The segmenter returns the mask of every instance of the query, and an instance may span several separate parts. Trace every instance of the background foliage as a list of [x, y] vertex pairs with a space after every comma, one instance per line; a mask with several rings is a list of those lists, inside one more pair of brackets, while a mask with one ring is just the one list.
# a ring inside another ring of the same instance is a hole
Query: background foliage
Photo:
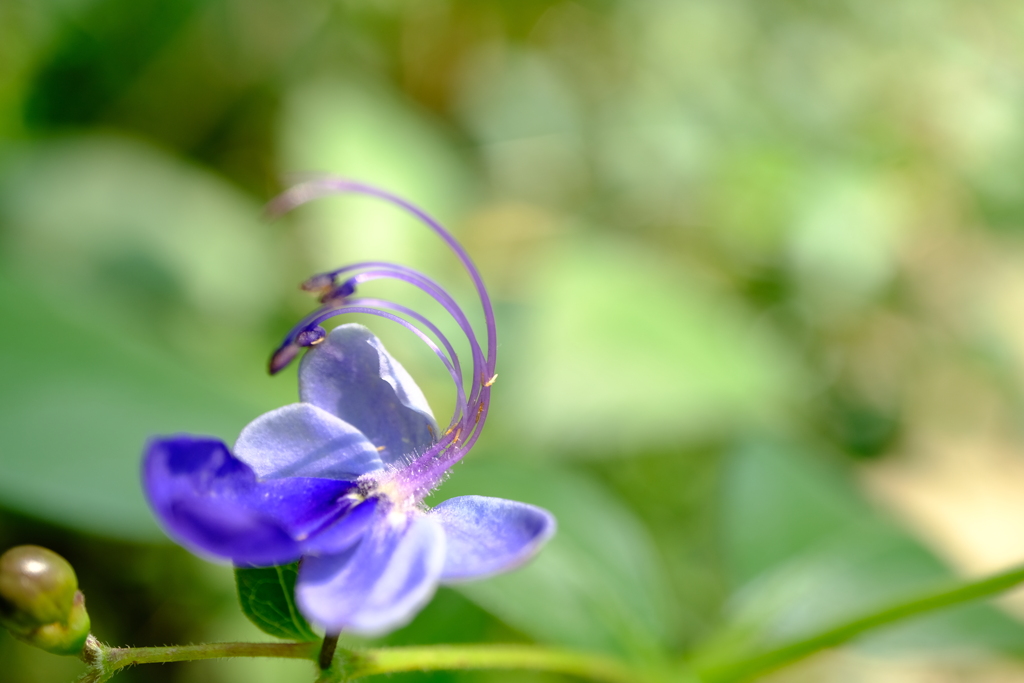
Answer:
[[[808, 0], [301, 0], [3, 0], [0, 14], [0, 547], [29, 542], [51, 546], [77, 566], [100, 639], [131, 646], [261, 637], [236, 608], [230, 568], [206, 564], [167, 542], [146, 508], [138, 484], [138, 458], [149, 435], [196, 431], [232, 441], [248, 419], [295, 398], [294, 371], [271, 381], [262, 368], [282, 334], [311, 304], [294, 286], [314, 270], [373, 256], [399, 259], [430, 271], [466, 297], [472, 292], [442, 248], [394, 211], [361, 199], [329, 200], [272, 224], [261, 218], [262, 203], [307, 172], [331, 171], [388, 186], [442, 218], [468, 244], [498, 300], [502, 355], [491, 423], [477, 449], [435, 496], [487, 493], [545, 505], [558, 515], [561, 533], [535, 563], [519, 573], [443, 591], [413, 624], [385, 639], [391, 643], [510, 641], [573, 645], [644, 661], [721, 662], [959, 575], [997, 570], [1022, 557], [1023, 490], [1024, 130], [1024, 5], [1010, 1], [905, 0], [894, 4]], [[778, 680], [1024, 681], [1022, 602], [966, 608], [895, 628], [776, 676]], [[150, 667], [121, 674], [124, 681], [304, 681], [307, 663], [230, 661]], [[0, 633], [0, 681], [71, 680], [81, 665], [31, 650]], [[452, 406], [443, 371], [426, 350], [378, 321], [372, 325], [423, 384], [439, 416]], [[547, 675], [460, 673], [395, 677], [423, 681], [558, 681]]]

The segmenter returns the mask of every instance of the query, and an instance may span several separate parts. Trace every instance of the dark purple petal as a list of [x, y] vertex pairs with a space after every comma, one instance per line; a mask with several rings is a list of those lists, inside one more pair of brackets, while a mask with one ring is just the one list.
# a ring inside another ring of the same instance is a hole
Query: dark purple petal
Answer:
[[345, 496], [354, 488], [351, 482], [326, 479], [297, 478], [259, 482], [250, 467], [231, 455], [226, 446], [216, 439], [185, 436], [150, 441], [143, 463], [143, 488], [159, 520], [171, 536], [193, 551], [232, 560], [235, 564], [270, 565], [296, 561], [303, 550], [302, 540], [343, 516], [355, 501]]
[[304, 616], [329, 632], [350, 631], [366, 635], [380, 634], [406, 624], [435, 592], [444, 561], [444, 533], [433, 517], [417, 513], [377, 512], [373, 526], [356, 546], [345, 553], [321, 556], [307, 556], [300, 566], [296, 590], [297, 603]]
[[302, 360], [299, 372], [300, 398], [340, 418], [360, 430], [380, 452], [381, 459], [385, 464], [396, 463], [405, 454], [424, 450], [432, 444], [439, 431], [422, 392], [402, 366], [388, 354], [379, 341], [366, 327], [354, 324], [347, 324], [334, 329], [323, 342], [309, 350]]
[[[352, 482], [329, 479], [296, 477], [292, 478], [260, 481], [253, 486], [247, 494], [247, 501], [254, 510], [279, 522], [291, 537], [297, 540], [303, 553], [323, 534], [332, 533], [335, 526], [346, 527], [349, 523], [348, 516], [359, 506], [360, 498], [355, 494], [356, 488]], [[360, 525], [358, 518], [354, 522]]]
[[496, 498], [477, 496], [463, 496], [447, 500], [433, 509], [430, 514], [442, 524], [446, 538], [446, 557], [441, 581], [454, 582], [480, 578], [510, 570], [528, 561], [555, 532], [556, 526], [554, 517], [544, 509], [523, 503]]
[[234, 446], [237, 458], [249, 465], [260, 477], [264, 479], [302, 476], [346, 480], [353, 480], [362, 475], [385, 467], [378, 452], [362, 432], [339, 418], [309, 403], [299, 403], [284, 406], [260, 416], [244, 428]]
[[375, 513], [380, 500], [376, 497], [367, 499], [344, 513], [344, 517], [324, 527], [303, 544], [303, 552], [319, 555], [337, 554], [346, 550], [362, 537], [375, 518]]

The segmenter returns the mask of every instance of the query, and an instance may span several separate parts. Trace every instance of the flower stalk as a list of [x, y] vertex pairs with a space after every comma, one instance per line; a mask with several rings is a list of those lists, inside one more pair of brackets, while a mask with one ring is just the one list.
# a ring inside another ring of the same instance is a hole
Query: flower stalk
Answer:
[[441, 645], [433, 646], [385, 648], [353, 653], [340, 672], [325, 672], [317, 683], [337, 683], [373, 675], [417, 671], [491, 669], [544, 671], [572, 675], [583, 679], [605, 683], [643, 683], [652, 679], [616, 659], [600, 655], [567, 650], [526, 645]]
[[324, 638], [318, 656], [318, 664], [321, 670], [325, 670], [329, 669], [333, 661], [337, 647], [339, 638], [339, 634], [327, 634]]
[[[238, 642], [159, 647], [110, 648], [91, 638], [82, 657], [90, 666], [89, 671], [78, 679], [78, 683], [101, 683], [108, 680], [119, 670], [136, 664], [177, 662], [229, 658], [272, 658], [301, 659], [317, 662], [323, 670], [318, 683], [339, 683], [374, 675], [414, 671], [491, 669], [544, 671], [567, 674], [602, 683], [642, 683], [648, 678], [618, 660], [600, 655], [561, 649], [522, 645], [476, 645], [379, 648], [356, 652], [332, 647], [327, 662], [321, 661], [327, 650], [326, 642], [280, 643], [250, 643]], [[331, 641], [337, 644], [337, 635]]]

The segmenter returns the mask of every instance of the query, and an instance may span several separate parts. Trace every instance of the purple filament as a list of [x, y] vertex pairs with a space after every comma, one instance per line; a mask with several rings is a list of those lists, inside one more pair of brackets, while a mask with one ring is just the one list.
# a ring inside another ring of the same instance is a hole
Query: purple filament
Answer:
[[[302, 285], [307, 291], [322, 292], [322, 306], [305, 317], [291, 330], [271, 360], [271, 371], [276, 372], [293, 359], [304, 341], [317, 338], [319, 325], [328, 318], [346, 313], [364, 313], [392, 320], [414, 333], [442, 360], [456, 386], [457, 404], [447, 432], [433, 445], [409, 463], [406, 480], [427, 490], [439, 482], [447, 469], [461, 458], [478, 439], [489, 410], [490, 384], [495, 376], [497, 341], [493, 307], [481, 276], [468, 254], [450, 232], [420, 208], [390, 193], [368, 185], [336, 178], [325, 178], [300, 184], [281, 194], [270, 204], [269, 211], [273, 214], [283, 213], [314, 199], [333, 194], [353, 193], [376, 197], [408, 212], [437, 234], [455, 254], [472, 280], [484, 315], [488, 348], [485, 354], [465, 313], [450, 294], [434, 280], [414, 269], [397, 264], [375, 261], [357, 263], [311, 277]], [[457, 354], [449, 341], [427, 317], [400, 304], [379, 298], [349, 298], [358, 284], [384, 278], [405, 282], [424, 292], [445, 309], [464, 334], [470, 347], [473, 363], [472, 380], [468, 398], [464, 386], [465, 380]], [[429, 331], [445, 349], [440, 348], [416, 323]], [[338, 276], [353, 274], [340, 284], [336, 284]]]
[[[442, 349], [421, 330], [407, 320], [399, 316], [369, 305], [358, 305], [364, 300], [357, 300], [337, 308], [332, 308], [322, 312], [314, 318], [313, 324], [319, 324], [332, 317], [346, 313], [362, 313], [381, 317], [397, 323], [414, 333], [419, 338], [441, 359], [457, 387], [457, 408], [452, 420], [452, 427], [457, 421], [459, 416], [467, 413], [467, 400], [462, 384], [460, 372]], [[447, 339], [442, 336], [443, 343], [450, 348]]]
[[278, 196], [269, 206], [270, 213], [278, 214], [295, 208], [313, 199], [334, 194], [353, 193], [376, 197], [403, 209], [418, 219], [442, 238], [461, 262], [472, 280], [477, 291], [484, 313], [487, 335], [487, 352], [484, 375], [493, 376], [496, 360], [496, 328], [493, 307], [479, 271], [466, 252], [450, 232], [423, 210], [395, 195], [375, 187], [353, 181], [337, 178], [322, 178], [297, 185]]
[[[470, 323], [461, 308], [444, 288], [431, 278], [409, 267], [387, 262], [364, 262], [347, 266], [314, 277], [329, 276], [336, 277], [343, 274], [360, 271], [344, 282], [352, 282], [354, 287], [356, 282], [365, 282], [381, 278], [391, 278], [413, 285], [435, 300], [450, 314], [465, 334], [474, 357], [474, 369], [480, 369], [486, 365], [482, 350]], [[483, 380], [478, 376], [474, 376], [474, 384]]]

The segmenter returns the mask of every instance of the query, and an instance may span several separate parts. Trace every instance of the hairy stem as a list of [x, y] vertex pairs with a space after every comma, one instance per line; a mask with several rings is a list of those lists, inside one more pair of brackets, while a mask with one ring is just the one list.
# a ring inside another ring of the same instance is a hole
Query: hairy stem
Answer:
[[[370, 675], [411, 671], [470, 669], [501, 669], [546, 671], [569, 674], [603, 683], [641, 683], [646, 677], [616, 660], [599, 655], [525, 645], [470, 645], [466, 646], [440, 646], [373, 649], [359, 652], [339, 650], [333, 666], [322, 674], [319, 681], [326, 682], [348, 681]], [[315, 642], [293, 643], [216, 643], [182, 646], [127, 648], [109, 648], [92, 639], [83, 658], [91, 668], [79, 681], [86, 683], [104, 682], [120, 669], [137, 664], [174, 662], [221, 658], [256, 657], [304, 659], [319, 663], [324, 668], [325, 651], [338, 640], [336, 636], [326, 638], [323, 644]]]
[[[338, 683], [372, 675], [413, 671], [487, 669], [534, 670], [567, 674], [603, 683], [637, 683], [654, 679], [652, 675], [630, 668], [620, 661], [600, 655], [525, 645], [442, 645], [438, 646], [382, 648], [359, 652], [339, 651], [333, 666], [321, 674], [320, 683]], [[868, 631], [941, 609], [1000, 594], [1024, 582], [1023, 565], [985, 579], [930, 593], [857, 618], [810, 636], [732, 663], [700, 667], [700, 679], [706, 683], [739, 683], [776, 670], [822, 650], [845, 643]], [[93, 683], [106, 680], [118, 670], [136, 664], [187, 661], [218, 658], [253, 657], [304, 659], [317, 663], [324, 649], [321, 643], [217, 643], [171, 647], [107, 648], [90, 636], [82, 656], [91, 669], [79, 680]]]
[[333, 634], [327, 633], [324, 638], [318, 656], [318, 665], [322, 671], [330, 667], [336, 651], [339, 638], [338, 632]]
[[1024, 565], [981, 580], [926, 594], [857, 618], [810, 636], [755, 655], [747, 659], [701, 671], [701, 678], [708, 683], [734, 683], [748, 680], [786, 666], [820, 651], [845, 643], [864, 633], [883, 626], [945, 608], [1000, 594], [1024, 582]]
[[104, 668], [109, 672], [137, 664], [188, 661], [222, 658], [251, 657], [283, 658], [316, 660], [320, 649], [320, 643], [313, 642], [295, 643], [247, 643], [231, 642], [176, 646], [129, 648], [108, 648], [103, 658]]
[[643, 674], [614, 659], [599, 655], [525, 645], [441, 645], [435, 646], [381, 648], [351, 654], [341, 678], [322, 677], [320, 682], [351, 680], [370, 675], [414, 671], [488, 669], [534, 670], [567, 674], [602, 683], [640, 683], [646, 679]]

